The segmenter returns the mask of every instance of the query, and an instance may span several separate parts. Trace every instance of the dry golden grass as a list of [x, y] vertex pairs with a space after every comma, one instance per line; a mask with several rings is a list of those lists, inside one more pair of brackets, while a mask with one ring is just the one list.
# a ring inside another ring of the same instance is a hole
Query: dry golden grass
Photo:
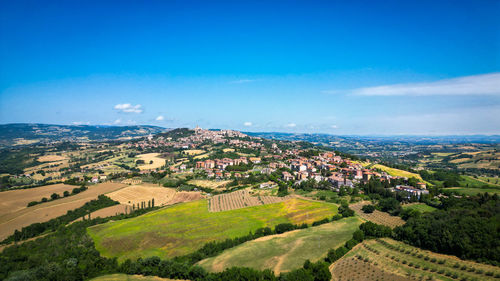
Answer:
[[219, 181], [215, 180], [191, 180], [186, 183], [193, 185], [205, 188], [218, 189], [224, 187], [226, 187], [224, 186], [232, 181], [230, 180]]
[[[148, 154], [142, 154], [137, 156], [139, 159], [144, 160], [145, 164], [137, 167], [141, 170], [147, 170], [159, 168], [165, 165], [166, 161], [165, 159], [159, 157], [160, 153], [146, 153]], [[149, 165], [150, 161], [153, 161], [153, 163]]]
[[197, 155], [205, 153], [205, 151], [203, 150], [197, 149], [193, 149], [191, 150], [184, 150], [183, 152], [188, 155]]
[[[120, 205], [116, 205], [104, 208], [91, 213], [91, 218], [95, 218], [99, 217], [104, 218], [117, 215], [120, 214], [128, 213], [132, 210], [130, 206], [123, 204], [118, 204]], [[83, 219], [81, 218], [78, 219], [74, 221], [80, 221]]]
[[38, 157], [37, 161], [40, 162], [52, 162], [66, 160], [67, 158], [63, 156], [57, 155], [46, 155]]
[[142, 184], [140, 185], [136, 185], [128, 186], [124, 188], [108, 194], [110, 198], [123, 204], [131, 206], [134, 204], [138, 204], [141, 202], [146, 202], [154, 198], [155, 204], [157, 206], [165, 205], [173, 199], [176, 192], [174, 189], [161, 187], [151, 184]]
[[[16, 230], [34, 223], [47, 221], [65, 214], [68, 210], [72, 210], [80, 207], [90, 200], [96, 199], [98, 195], [110, 193], [126, 186], [126, 185], [119, 183], [104, 183], [90, 186], [87, 190], [81, 193], [49, 202], [40, 204], [27, 208], [26, 207], [27, 202], [19, 199], [21, 203], [17, 210], [4, 213], [0, 218], [0, 241], [11, 235]], [[37, 188], [32, 189], [11, 191], [14, 192], [18, 192], [27, 191], [36, 192]], [[23, 196], [16, 194], [11, 194], [12, 197]], [[2, 192], [3, 197], [6, 192]], [[22, 202], [26, 202], [26, 204], [21, 204]], [[6, 202], [10, 200], [2, 200]]]

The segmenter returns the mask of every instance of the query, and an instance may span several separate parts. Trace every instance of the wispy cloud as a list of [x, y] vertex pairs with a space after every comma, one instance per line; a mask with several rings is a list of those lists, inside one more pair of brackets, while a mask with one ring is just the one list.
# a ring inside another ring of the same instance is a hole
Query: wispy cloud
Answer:
[[290, 124], [286, 124], [285, 127], [290, 128], [295, 128], [297, 125], [294, 123], [288, 123]]
[[71, 123], [74, 125], [90, 125], [90, 122], [86, 121], [87, 122], [81, 121], [76, 121]]
[[249, 83], [257, 81], [256, 79], [242, 79], [238, 80], [230, 81], [229, 84], [238, 84]]
[[163, 121], [165, 119], [164, 116], [160, 115], [158, 116], [157, 116], [155, 120], [158, 121]]
[[359, 88], [343, 91], [339, 90], [323, 91], [323, 93], [333, 94], [344, 93], [366, 96], [412, 96], [453, 95], [457, 96], [474, 95], [500, 95], [500, 73], [492, 73], [480, 75], [467, 76], [430, 82], [398, 84]]
[[245, 122], [244, 123], [243, 125], [247, 127], [249, 127], [253, 125], [253, 123], [251, 122], [247, 122], [249, 121]]
[[126, 103], [124, 104], [118, 104], [114, 106], [114, 109], [124, 113], [134, 113], [138, 114], [143, 112], [142, 106], [140, 104], [134, 105], [128, 104], [130, 103]]
[[117, 119], [112, 123], [116, 125], [117, 125], [122, 123], [122, 119]]

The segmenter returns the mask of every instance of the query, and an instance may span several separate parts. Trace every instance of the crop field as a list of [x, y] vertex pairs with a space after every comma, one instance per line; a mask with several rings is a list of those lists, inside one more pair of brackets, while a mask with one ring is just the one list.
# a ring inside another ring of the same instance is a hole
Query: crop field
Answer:
[[423, 181], [423, 180], [419, 174], [413, 173], [406, 171], [389, 167], [379, 164], [374, 164], [376, 165], [372, 165], [371, 168], [378, 169], [384, 171], [393, 176], [405, 177], [410, 178], [414, 177], [421, 181]]
[[66, 160], [67, 158], [63, 156], [57, 155], [46, 155], [38, 157], [37, 161], [40, 162], [53, 162], [57, 161]]
[[[141, 154], [136, 156], [147, 164], [141, 165], [137, 167], [141, 170], [147, 170], [159, 168], [165, 165], [166, 161], [165, 159], [159, 157], [160, 153], [149, 153], [145, 154]], [[153, 163], [149, 165], [150, 161], [153, 161]]]
[[205, 153], [205, 151], [204, 150], [196, 149], [192, 149], [190, 150], [185, 150], [183, 151], [185, 154], [193, 156], [193, 155], [197, 155]]
[[[99, 217], [104, 218], [117, 215], [120, 214], [128, 213], [132, 211], [132, 208], [128, 205], [122, 204], [118, 204], [120, 205], [116, 205], [108, 207], [95, 211], [90, 214], [91, 218], [95, 218]], [[80, 218], [74, 221], [74, 222], [83, 220]]]
[[191, 185], [193, 185], [205, 188], [215, 189], [219, 189], [225, 187], [225, 185], [231, 182], [231, 180], [223, 180], [219, 181], [215, 180], [208, 180], [192, 179], [194, 180], [189, 180], [187, 183]]
[[[457, 257], [439, 254], [417, 248], [388, 238], [383, 239], [367, 240], [358, 245], [349, 252], [341, 259], [332, 265], [331, 270], [335, 280], [347, 280], [357, 275], [359, 270], [368, 278], [356, 279], [359, 280], [382, 280], [382, 276], [386, 274], [394, 274], [407, 278], [399, 280], [479, 280], [498, 280], [500, 277], [500, 268], [495, 266], [457, 259]], [[374, 271], [366, 272], [365, 268], [367, 263], [379, 269]], [[351, 265], [352, 270], [345, 270], [347, 265]], [[398, 280], [396, 279], [387, 279], [385, 276], [384, 280]], [[358, 263], [353, 262], [358, 259]]]
[[[15, 211], [6, 213], [0, 217], [0, 241], [11, 235], [16, 230], [34, 223], [40, 222], [44, 222], [65, 214], [68, 210], [72, 210], [80, 207], [90, 200], [96, 199], [98, 195], [110, 193], [127, 186], [119, 183], [101, 183], [103, 184], [92, 185], [85, 191], [78, 194], [29, 207], [21, 206], [26, 208], [20, 208]], [[29, 189], [12, 191], [13, 192], [19, 192], [23, 191], [30, 192], [35, 192], [38, 188], [46, 188], [48, 186]], [[7, 193], [2, 191], [2, 196]], [[15, 193], [13, 196], [18, 196]], [[75, 187], [72, 185], [71, 189]], [[41, 198], [37, 198], [39, 201]]]
[[227, 250], [217, 256], [200, 261], [198, 264], [208, 270], [218, 272], [230, 267], [236, 266], [243, 267], [249, 267], [261, 270], [266, 269], [270, 269], [277, 273], [289, 271], [301, 267], [307, 259], [315, 261], [325, 257], [329, 249], [338, 247], [342, 245], [352, 237], [352, 233], [357, 230], [362, 221], [359, 217], [350, 217], [331, 223], [327, 223], [319, 226], [302, 229], [271, 236], [267, 236], [248, 242]]
[[295, 224], [308, 223], [332, 216], [337, 213], [337, 205], [296, 199], [291, 199], [283, 202], [239, 209], [225, 212], [208, 212], [208, 200], [201, 200], [173, 205], [135, 218], [105, 223], [88, 228], [88, 232], [95, 242], [96, 247], [103, 256], [110, 257], [116, 257], [121, 261], [130, 258], [157, 256], [164, 258], [169, 258], [190, 253], [198, 249], [206, 243], [212, 241], [216, 241], [243, 236], [259, 228], [268, 226], [272, 227], [278, 224], [290, 222]]
[[390, 214], [376, 210], [372, 213], [364, 213], [361, 209], [363, 206], [371, 203], [367, 201], [363, 201], [348, 206], [353, 210], [361, 217], [366, 220], [379, 224], [388, 226], [392, 228], [403, 225], [406, 222], [397, 216], [391, 216]]
[[431, 212], [436, 210], [437, 209], [424, 203], [412, 203], [408, 204], [402, 205], [402, 208], [405, 209], [412, 209], [417, 210], [423, 213], [427, 212]]
[[479, 193], [484, 193], [488, 192], [490, 194], [495, 194], [493, 193], [500, 194], [500, 189], [492, 188], [467, 188], [457, 187], [453, 187], [451, 188], [445, 188], [444, 190], [454, 191], [464, 195], [476, 195]]
[[500, 188], [500, 185], [496, 185], [494, 182], [490, 182], [483, 180], [479, 178], [475, 178], [470, 176], [464, 175], [462, 175], [459, 182], [461, 187], [476, 188]]
[[246, 190], [241, 190], [233, 192], [213, 196], [209, 201], [209, 211], [214, 212], [225, 211], [237, 209], [253, 206], [282, 202], [291, 198], [290, 196], [281, 197], [269, 196], [253, 196]]
[[142, 202], [148, 202], [154, 198], [155, 204], [157, 206], [165, 205], [172, 200], [176, 192], [174, 189], [161, 187], [157, 185], [151, 184], [142, 184], [140, 185], [131, 185], [116, 191], [109, 194], [108, 193], [108, 197], [123, 204], [130, 205], [130, 206], [139, 204]]
[[[109, 274], [111, 275], [106, 275], [94, 278], [89, 281], [174, 281], [174, 279], [160, 278], [161, 277], [151, 276], [133, 275], [119, 274]], [[183, 281], [181, 280], [175, 279], [177, 280], [175, 281]]]
[[53, 184], [34, 188], [26, 189], [22, 189], [6, 191], [0, 193], [2, 200], [0, 200], [0, 221], [2, 221], [4, 216], [8, 214], [16, 212], [27, 208], [27, 204], [32, 201], [40, 201], [43, 197], [50, 198], [50, 194], [56, 193], [62, 196], [64, 191], [70, 191], [78, 186], [62, 184]]

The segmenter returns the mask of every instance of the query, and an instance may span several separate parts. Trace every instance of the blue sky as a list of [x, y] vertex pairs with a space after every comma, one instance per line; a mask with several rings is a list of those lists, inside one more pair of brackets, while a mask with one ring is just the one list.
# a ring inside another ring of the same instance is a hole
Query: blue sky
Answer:
[[250, 131], [315, 132], [335, 134], [431, 134], [500, 134], [500, 5], [498, 1], [479, 1], [79, 1], [0, 1], [0, 123], [27, 122], [64, 124], [148, 124], [169, 127], [188, 127], [227, 128]]

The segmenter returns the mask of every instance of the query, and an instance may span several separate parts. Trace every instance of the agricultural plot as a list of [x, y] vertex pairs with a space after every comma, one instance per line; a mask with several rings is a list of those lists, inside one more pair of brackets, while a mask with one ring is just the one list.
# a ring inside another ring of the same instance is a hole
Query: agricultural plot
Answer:
[[330, 268], [332, 275], [332, 280], [337, 281], [350, 280], [379, 281], [409, 281], [414, 279], [412, 279], [385, 271], [370, 263], [366, 262], [362, 259], [352, 257], [350, 258], [344, 258], [338, 261], [333, 265]]
[[365, 213], [361, 210], [363, 206], [371, 203], [367, 201], [363, 201], [348, 206], [353, 210], [361, 217], [366, 220], [379, 224], [388, 226], [392, 228], [403, 225], [406, 222], [397, 216], [391, 216], [390, 214], [376, 210], [372, 213]]
[[423, 180], [419, 174], [413, 173], [406, 171], [389, 167], [379, 164], [376, 164], [371, 166], [371, 168], [375, 169], [379, 169], [386, 172], [391, 175], [394, 176], [404, 177], [411, 178], [413, 177], [421, 181], [423, 181]]
[[[85, 191], [78, 194], [45, 203], [39, 204], [31, 207], [18, 209], [15, 211], [6, 213], [0, 217], [0, 241], [11, 235], [16, 230], [34, 223], [43, 222], [47, 221], [65, 214], [68, 210], [73, 210], [82, 206], [87, 202], [97, 198], [99, 195], [109, 193], [125, 187], [125, 185], [118, 183], [101, 183], [103, 184], [92, 185]], [[48, 186], [31, 189], [11, 191], [14, 192], [19, 192], [23, 191], [32, 192], [40, 188], [45, 188]], [[16, 193], [10, 196], [18, 196]], [[3, 197], [5, 192], [1, 192]], [[71, 189], [75, 187], [72, 185]]]
[[176, 192], [174, 189], [161, 187], [157, 185], [149, 184], [143, 184], [137, 185], [128, 186], [124, 188], [108, 194], [108, 197], [123, 204], [129, 205], [130, 206], [139, 204], [142, 202], [148, 202], [154, 198], [155, 204], [157, 206], [165, 205], [172, 200]]
[[[141, 170], [150, 170], [159, 168], [165, 165], [166, 161], [165, 159], [159, 157], [160, 153], [148, 153], [146, 154], [141, 154], [137, 156], [139, 159], [144, 160], [145, 164], [144, 165], [140, 165], [137, 167]], [[150, 164], [151, 160], [153, 162]]]
[[297, 224], [308, 223], [332, 216], [337, 213], [337, 205], [296, 199], [292, 199], [278, 203], [245, 208], [223, 212], [209, 212], [207, 199], [173, 205], [135, 218], [105, 223], [88, 228], [88, 232], [95, 242], [96, 247], [103, 256], [110, 257], [116, 257], [121, 261], [129, 258], [133, 259], [139, 257], [158, 256], [162, 258], [169, 258], [190, 253], [198, 249], [208, 242], [243, 236], [259, 228], [268, 226], [273, 227], [278, 224], [287, 222]]
[[[133, 209], [128, 205], [122, 204], [118, 204], [120, 205], [116, 205], [108, 207], [95, 211], [90, 214], [91, 218], [95, 218], [99, 217], [104, 218], [117, 215], [126, 213], [130, 213]], [[74, 221], [74, 222], [83, 220], [80, 218]]]
[[208, 180], [192, 179], [194, 180], [190, 180], [187, 182], [188, 184], [204, 188], [208, 188], [217, 190], [218, 189], [224, 189], [227, 184], [231, 182], [231, 180], [219, 180], [221, 181], [215, 180]]
[[202, 154], [206, 152], [204, 150], [196, 149], [192, 149], [190, 150], [184, 150], [183, 152], [188, 155], [192, 156]]
[[229, 249], [217, 256], [200, 261], [198, 264], [208, 270], [218, 272], [230, 267], [236, 266], [243, 267], [249, 267], [261, 270], [266, 269], [270, 269], [277, 273], [289, 271], [301, 267], [307, 259], [315, 261], [325, 257], [329, 249], [338, 247], [342, 245], [351, 238], [353, 233], [362, 222], [360, 218], [356, 217], [351, 217], [314, 227], [292, 231], [281, 234], [263, 237]]
[[424, 203], [409, 203], [411, 204], [406, 204], [401, 207], [404, 209], [410, 209], [417, 210], [423, 213], [427, 212], [431, 212], [436, 210], [437, 209]]
[[38, 157], [37, 161], [40, 162], [52, 162], [66, 160], [67, 158], [63, 156], [57, 155], [46, 155]]
[[[151, 276], [133, 275], [119, 274], [109, 274], [111, 275], [106, 275], [98, 277], [91, 279], [91, 281], [174, 281], [174, 279], [160, 278], [161, 277]], [[175, 280], [178, 281], [183, 281], [181, 280]]]
[[480, 193], [484, 193], [488, 192], [490, 194], [500, 194], [500, 189], [492, 188], [467, 188], [457, 187], [453, 187], [451, 188], [445, 188], [444, 190], [452, 191], [465, 195], [476, 195]]
[[[345, 266], [346, 260], [353, 264], [353, 259], [358, 260], [356, 270], [363, 271], [364, 266], [367, 262], [372, 266], [377, 268], [385, 274], [395, 274], [413, 280], [496, 280], [500, 277], [500, 268], [494, 266], [461, 260], [453, 256], [439, 254], [417, 248], [388, 238], [383, 239], [369, 240], [363, 242], [355, 247], [331, 267], [332, 273], [334, 280], [347, 280], [352, 273], [342, 270]], [[372, 274], [366, 279], [360, 280], [381, 280], [381, 273], [376, 274]]]
[[64, 191], [72, 192], [71, 191], [78, 186], [75, 186], [63, 184], [53, 184], [34, 188], [5, 191], [1, 193], [0, 208], [0, 221], [2, 221], [7, 214], [11, 214], [26, 208], [28, 203], [34, 201], [40, 201], [43, 197], [50, 198], [50, 194], [56, 193], [62, 196]]
[[246, 190], [241, 190], [233, 192], [213, 196], [209, 201], [209, 211], [212, 212], [226, 211], [248, 207], [281, 202], [287, 200], [291, 198], [290, 196], [281, 197], [269, 196], [253, 196]]

